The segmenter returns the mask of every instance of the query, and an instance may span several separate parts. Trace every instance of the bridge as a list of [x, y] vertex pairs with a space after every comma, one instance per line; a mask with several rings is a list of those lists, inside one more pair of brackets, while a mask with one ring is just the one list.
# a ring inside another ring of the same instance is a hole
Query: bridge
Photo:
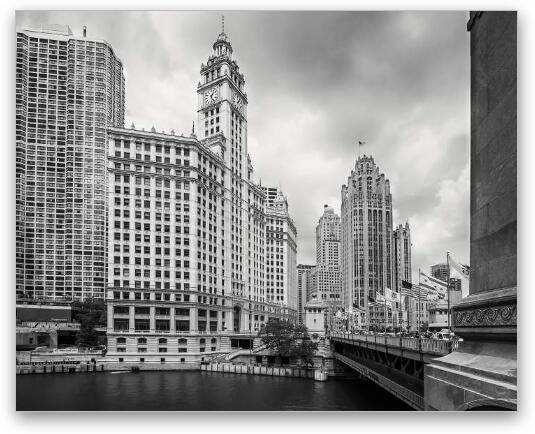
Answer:
[[368, 335], [336, 332], [330, 334], [331, 347], [335, 359], [356, 371], [364, 377], [370, 380], [397, 397], [416, 410], [424, 410], [424, 366], [437, 358], [448, 354], [457, 349], [457, 342], [431, 339]]

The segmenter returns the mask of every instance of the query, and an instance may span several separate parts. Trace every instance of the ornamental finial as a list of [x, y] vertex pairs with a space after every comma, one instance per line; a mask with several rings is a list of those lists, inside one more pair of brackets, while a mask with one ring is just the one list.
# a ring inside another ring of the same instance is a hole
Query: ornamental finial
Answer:
[[222, 15], [222, 33], [224, 33], [224, 15]]

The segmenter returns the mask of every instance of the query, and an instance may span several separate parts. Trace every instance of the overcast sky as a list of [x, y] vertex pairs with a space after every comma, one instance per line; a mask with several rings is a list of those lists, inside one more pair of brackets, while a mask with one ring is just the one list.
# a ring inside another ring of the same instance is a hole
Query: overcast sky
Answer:
[[[289, 201], [290, 211], [298, 230], [298, 262], [314, 264], [315, 258], [315, 226], [326, 203], [340, 213], [340, 186], [346, 182], [357, 156], [356, 140], [367, 141], [361, 153], [371, 154], [390, 182], [394, 209], [394, 225], [408, 221], [411, 227], [414, 279], [419, 269], [427, 270], [431, 264], [445, 261], [447, 249], [461, 262], [469, 262], [469, 34], [466, 30], [467, 12], [225, 12], [225, 30], [234, 48], [234, 56], [245, 76], [248, 97], [249, 149], [256, 176], [265, 185], [281, 186]], [[201, 62], [205, 62], [221, 29], [221, 12], [54, 12], [18, 12], [17, 26], [51, 23], [70, 25], [74, 34], [80, 36], [84, 24], [90, 36], [107, 40], [122, 60], [126, 71], [126, 125], [170, 131], [189, 133], [196, 117], [197, 103], [196, 90]]]

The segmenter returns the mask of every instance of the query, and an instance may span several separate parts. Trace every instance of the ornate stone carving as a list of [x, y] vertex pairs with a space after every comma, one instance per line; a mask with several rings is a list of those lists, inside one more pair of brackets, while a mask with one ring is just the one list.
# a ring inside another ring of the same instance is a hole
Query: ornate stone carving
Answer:
[[484, 326], [488, 327], [501, 326], [516, 326], [517, 320], [517, 309], [516, 304], [506, 304], [508, 305], [494, 306], [487, 306], [482, 308], [454, 311], [454, 325], [457, 327], [479, 327]]

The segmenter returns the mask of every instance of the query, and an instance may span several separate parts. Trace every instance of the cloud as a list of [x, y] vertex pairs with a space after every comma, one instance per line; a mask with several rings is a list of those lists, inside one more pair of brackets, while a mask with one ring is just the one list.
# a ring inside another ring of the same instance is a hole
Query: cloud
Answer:
[[[263, 184], [280, 185], [288, 197], [290, 210], [298, 230], [298, 262], [315, 263], [315, 227], [326, 202], [339, 211], [341, 185], [346, 182], [357, 156], [356, 141], [363, 138], [368, 144], [361, 151], [372, 155], [391, 183], [396, 224], [408, 220], [411, 226], [413, 241], [413, 270], [444, 259], [446, 249], [458, 253], [459, 260], [468, 261], [468, 179], [465, 172], [469, 158], [469, 36], [466, 30], [467, 12], [250, 12], [225, 11], [226, 31], [234, 48], [235, 58], [245, 76], [249, 102], [248, 113], [249, 151], [257, 180], [262, 179]], [[214, 12], [31, 11], [17, 13], [17, 24], [61, 23], [70, 25], [78, 35], [85, 24], [90, 35], [106, 39], [121, 58], [127, 71], [126, 126], [133, 122], [139, 127], [188, 133], [196, 116], [196, 90], [201, 62], [206, 62], [220, 29], [220, 13]]]
[[[412, 216], [411, 223], [411, 241], [413, 245], [413, 262], [420, 265], [423, 270], [435, 263], [446, 261], [446, 251], [450, 251], [459, 262], [469, 263], [467, 244], [469, 237], [469, 201], [470, 179], [469, 162], [464, 167], [457, 178], [442, 181], [435, 196], [436, 205]], [[424, 255], [429, 249], [429, 245], [438, 247], [433, 255]], [[413, 269], [413, 278], [417, 278], [417, 270]]]

